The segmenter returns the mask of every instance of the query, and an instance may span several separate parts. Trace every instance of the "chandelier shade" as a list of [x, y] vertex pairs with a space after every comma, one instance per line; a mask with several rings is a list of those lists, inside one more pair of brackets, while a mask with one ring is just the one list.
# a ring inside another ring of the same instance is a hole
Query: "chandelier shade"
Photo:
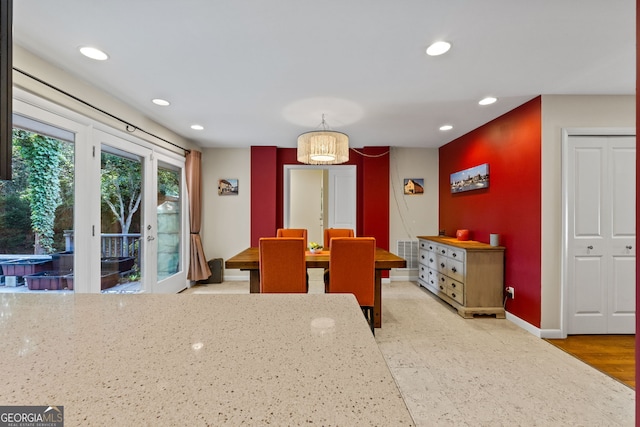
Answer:
[[326, 129], [326, 125], [323, 114], [322, 125], [323, 129], [304, 133], [299, 136], [297, 142], [297, 160], [302, 163], [316, 165], [346, 163], [349, 159], [349, 137], [344, 133]]

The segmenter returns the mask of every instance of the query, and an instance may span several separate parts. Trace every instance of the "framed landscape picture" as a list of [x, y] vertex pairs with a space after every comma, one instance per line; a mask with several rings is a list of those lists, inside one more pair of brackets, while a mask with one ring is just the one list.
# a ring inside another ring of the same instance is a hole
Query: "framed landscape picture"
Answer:
[[451, 193], [457, 193], [487, 188], [489, 187], [489, 163], [483, 164], [451, 174], [450, 177]]

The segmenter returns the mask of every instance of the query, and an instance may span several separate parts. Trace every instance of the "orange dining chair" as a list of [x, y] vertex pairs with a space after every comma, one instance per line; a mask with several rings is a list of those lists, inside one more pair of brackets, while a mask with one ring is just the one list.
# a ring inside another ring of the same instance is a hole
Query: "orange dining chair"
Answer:
[[[324, 243], [323, 250], [330, 250], [330, 243], [332, 238], [337, 237], [354, 237], [355, 235], [353, 229], [339, 228], [328, 228], [324, 230]], [[325, 269], [324, 273], [325, 293], [328, 292], [329, 276], [329, 269]]]
[[308, 246], [307, 237], [307, 229], [281, 228], [277, 229], [276, 237], [300, 237], [304, 239], [304, 243], [305, 251]]
[[305, 243], [303, 238], [277, 238], [260, 238], [259, 245], [260, 293], [304, 293], [308, 291], [306, 277]]
[[[276, 235], [278, 238], [287, 237], [302, 237], [304, 240], [304, 246], [306, 252], [308, 246], [307, 229], [282, 228], [278, 228]], [[306, 286], [308, 291], [309, 278], [308, 273], [305, 273], [306, 277]]]
[[372, 237], [336, 238], [331, 239], [330, 256], [330, 272], [329, 293], [350, 293], [354, 294], [364, 314], [370, 325], [373, 334], [375, 335], [374, 322], [375, 276], [375, 256], [376, 240]]
[[324, 250], [330, 250], [330, 242], [332, 238], [337, 237], [354, 237], [355, 235], [353, 229], [337, 228], [328, 228], [324, 230]]

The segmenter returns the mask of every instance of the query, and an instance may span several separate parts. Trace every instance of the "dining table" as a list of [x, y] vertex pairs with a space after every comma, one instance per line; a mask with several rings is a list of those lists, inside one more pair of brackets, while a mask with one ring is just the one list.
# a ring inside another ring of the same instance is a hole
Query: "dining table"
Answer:
[[[377, 247], [375, 253], [375, 279], [374, 318], [374, 327], [380, 328], [382, 324], [382, 277], [383, 271], [387, 271], [393, 268], [406, 268], [406, 260], [382, 248]], [[244, 271], [249, 271], [250, 293], [260, 293], [259, 247], [249, 247], [225, 261], [225, 269], [238, 269]], [[325, 269], [330, 268], [330, 252], [327, 250], [316, 252], [306, 251], [306, 268], [321, 268]]]

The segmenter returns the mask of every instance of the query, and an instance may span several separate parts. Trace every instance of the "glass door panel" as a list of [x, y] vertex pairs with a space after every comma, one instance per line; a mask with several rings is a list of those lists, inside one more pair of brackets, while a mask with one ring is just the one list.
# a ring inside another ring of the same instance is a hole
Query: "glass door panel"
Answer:
[[103, 146], [101, 154], [101, 224], [100, 228], [101, 248], [100, 291], [104, 293], [134, 293], [142, 290], [143, 274], [145, 270], [142, 244], [143, 216], [142, 212], [144, 191], [143, 186], [144, 169], [141, 157]]
[[179, 272], [182, 266], [181, 251], [182, 208], [180, 171], [159, 165], [157, 169], [157, 236], [158, 240], [157, 259], [157, 279], [161, 281]]
[[74, 160], [75, 150], [73, 133], [22, 116], [14, 115], [12, 166], [13, 177], [11, 181], [0, 181], [0, 292], [73, 291], [74, 245], [74, 196], [75, 174]]

